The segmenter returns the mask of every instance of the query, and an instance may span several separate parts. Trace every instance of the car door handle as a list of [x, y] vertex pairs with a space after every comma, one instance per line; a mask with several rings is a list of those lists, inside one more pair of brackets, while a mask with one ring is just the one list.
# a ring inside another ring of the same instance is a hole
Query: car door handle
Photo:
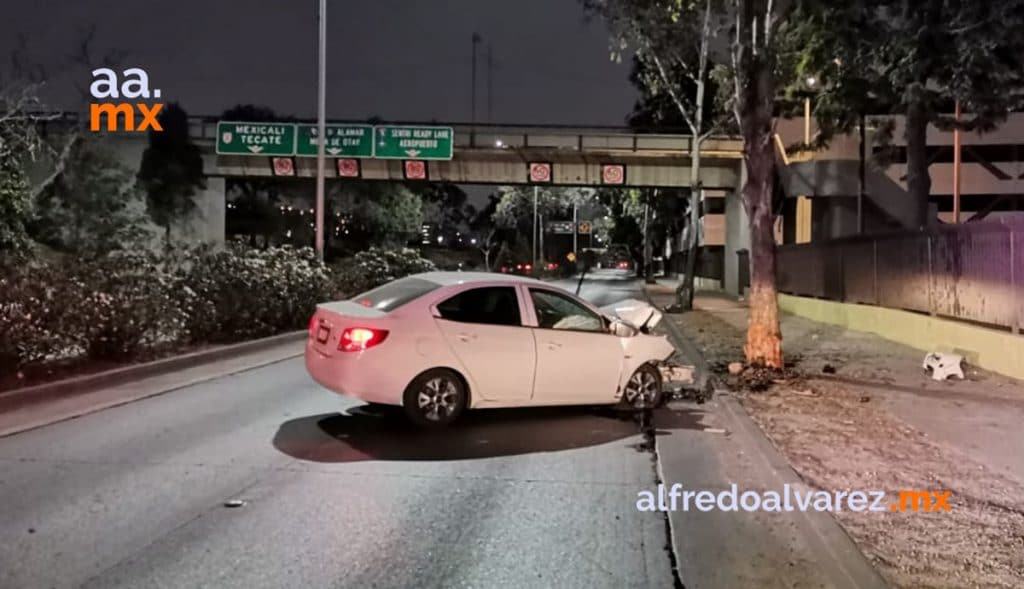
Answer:
[[469, 342], [476, 339], [477, 336], [473, 334], [460, 333], [455, 336], [461, 341], [464, 342]]

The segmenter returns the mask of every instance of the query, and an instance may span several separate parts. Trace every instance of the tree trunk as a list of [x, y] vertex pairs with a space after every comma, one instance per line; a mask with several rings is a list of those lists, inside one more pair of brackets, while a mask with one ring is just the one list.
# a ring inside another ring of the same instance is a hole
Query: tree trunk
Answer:
[[783, 368], [782, 340], [778, 317], [772, 200], [774, 175], [773, 128], [773, 110], [775, 91], [772, 60], [767, 46], [771, 43], [772, 3], [755, 0], [741, 0], [736, 3], [739, 11], [733, 55], [736, 84], [736, 114], [744, 141], [744, 154], [747, 176], [742, 192], [744, 205], [750, 224], [750, 286], [748, 331], [744, 351], [748, 364], [777, 368]]
[[[677, 293], [678, 297], [677, 304], [683, 309], [687, 310], [692, 309], [695, 287], [695, 276], [698, 241], [698, 229], [700, 222], [700, 199], [702, 188], [700, 177], [701, 155], [700, 157], [701, 141], [700, 137], [695, 137], [693, 152], [691, 159], [690, 180], [691, 190], [689, 220], [689, 229], [683, 281]], [[702, 89], [697, 92], [703, 101], [703, 93]]]
[[907, 144], [907, 183], [909, 196], [913, 199], [916, 206], [914, 223], [916, 227], [923, 227], [928, 225], [928, 215], [931, 183], [927, 150], [927, 130], [929, 121], [923, 105], [917, 101], [912, 101], [908, 106], [906, 121], [905, 137]]

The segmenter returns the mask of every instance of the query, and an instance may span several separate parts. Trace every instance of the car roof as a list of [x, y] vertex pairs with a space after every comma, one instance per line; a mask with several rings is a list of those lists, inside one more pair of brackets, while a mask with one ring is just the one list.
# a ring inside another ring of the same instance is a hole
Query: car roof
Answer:
[[458, 272], [436, 271], [411, 275], [410, 277], [426, 280], [444, 286], [478, 282], [498, 282], [543, 284], [541, 281], [527, 277], [500, 273], [480, 272]]

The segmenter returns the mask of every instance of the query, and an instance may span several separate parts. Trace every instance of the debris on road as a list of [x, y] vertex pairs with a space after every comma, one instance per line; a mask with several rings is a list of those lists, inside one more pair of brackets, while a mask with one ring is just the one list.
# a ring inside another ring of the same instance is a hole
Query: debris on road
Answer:
[[694, 384], [694, 367], [668, 363], [663, 363], [658, 367], [662, 375], [663, 382], [671, 384], [681, 383], [686, 384]]
[[231, 508], [243, 507], [246, 503], [246, 501], [238, 499], [230, 500], [224, 503], [224, 507]]
[[728, 371], [730, 375], [738, 375], [743, 372], [744, 368], [743, 364], [739, 362], [733, 362], [728, 364]]
[[963, 356], [952, 354], [933, 352], [925, 356], [922, 366], [925, 371], [930, 371], [933, 379], [939, 381], [947, 380], [951, 376], [955, 376], [962, 381], [964, 377], [961, 365], [963, 360]]
[[826, 374], [835, 374], [836, 372], [836, 368], [830, 364], [825, 364], [822, 369], [822, 372]]

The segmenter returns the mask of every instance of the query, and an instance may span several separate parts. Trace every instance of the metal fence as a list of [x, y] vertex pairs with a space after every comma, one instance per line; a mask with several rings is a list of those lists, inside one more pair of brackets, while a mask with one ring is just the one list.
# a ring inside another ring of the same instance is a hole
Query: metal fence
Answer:
[[846, 302], [868, 304], [999, 326], [1018, 332], [1024, 325], [1024, 221], [987, 221], [943, 226], [933, 230], [857, 237], [818, 243], [779, 246], [777, 262], [778, 288], [780, 292]]

